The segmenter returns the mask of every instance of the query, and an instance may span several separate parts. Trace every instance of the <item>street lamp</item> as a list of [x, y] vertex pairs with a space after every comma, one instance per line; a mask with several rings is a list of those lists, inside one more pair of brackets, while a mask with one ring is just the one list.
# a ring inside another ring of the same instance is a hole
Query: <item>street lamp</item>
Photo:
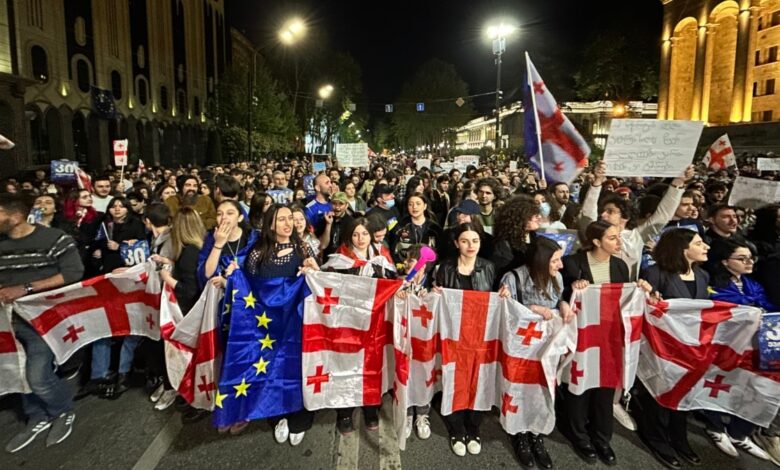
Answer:
[[323, 100], [325, 100], [329, 98], [332, 94], [334, 90], [334, 88], [331, 84], [326, 84], [319, 88], [318, 92], [318, 96]]
[[496, 103], [495, 142], [494, 147], [497, 152], [501, 145], [500, 138], [500, 108], [502, 93], [500, 85], [502, 56], [506, 49], [506, 38], [514, 33], [517, 28], [509, 23], [502, 21], [495, 24], [487, 25], [486, 32], [487, 37], [492, 40], [492, 49], [495, 56], [495, 61], [497, 69], [496, 88]]
[[[304, 37], [306, 33], [306, 24], [299, 18], [295, 17], [288, 20], [278, 32], [279, 41], [283, 44], [290, 46], [294, 44]], [[257, 56], [264, 47], [258, 47], [253, 50], [252, 63], [252, 73], [249, 77], [249, 87], [247, 126], [248, 153], [247, 158], [251, 160], [252, 150], [252, 107], [254, 104], [254, 90], [256, 82], [256, 68]], [[297, 82], [297, 61], [296, 63], [296, 84]]]

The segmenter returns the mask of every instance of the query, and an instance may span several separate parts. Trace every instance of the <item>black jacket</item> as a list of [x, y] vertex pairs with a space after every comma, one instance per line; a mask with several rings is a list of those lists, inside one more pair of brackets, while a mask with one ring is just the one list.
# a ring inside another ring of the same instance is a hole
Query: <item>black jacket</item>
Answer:
[[[481, 291], [491, 291], [495, 280], [495, 267], [492, 262], [479, 257], [478, 256], [471, 277], [472, 290]], [[458, 280], [458, 272], [457, 268], [458, 262], [458, 258], [453, 258], [442, 261], [438, 267], [435, 276], [437, 286], [445, 288], [463, 289]]]
[[[658, 265], [652, 265], [640, 274], [640, 278], [644, 279], [652, 286], [654, 291], [658, 291], [662, 295], [663, 299], [686, 298], [691, 299], [690, 292], [678, 273], [672, 273], [661, 270]], [[709, 274], [701, 268], [694, 267], [696, 286], [696, 294], [694, 299], [709, 299], [709, 293], [707, 288], [709, 283]]]
[[[581, 250], [580, 252], [567, 256], [563, 258], [563, 269], [561, 272], [563, 279], [563, 299], [567, 300], [571, 298], [572, 290], [572, 283], [578, 280], [586, 280], [590, 283], [594, 282], [588, 261], [587, 252]], [[613, 283], [623, 283], [630, 282], [629, 270], [627, 264], [621, 259], [614, 256], [610, 256], [610, 281]]]

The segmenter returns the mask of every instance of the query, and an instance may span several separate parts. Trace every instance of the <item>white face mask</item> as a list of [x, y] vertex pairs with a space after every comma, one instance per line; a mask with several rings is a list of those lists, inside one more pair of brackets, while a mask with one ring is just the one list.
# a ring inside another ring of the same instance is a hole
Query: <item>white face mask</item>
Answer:
[[540, 205], [540, 212], [543, 218], [544, 217], [549, 217], [549, 216], [551, 212], [551, 207], [549, 203], [547, 202], [542, 202]]

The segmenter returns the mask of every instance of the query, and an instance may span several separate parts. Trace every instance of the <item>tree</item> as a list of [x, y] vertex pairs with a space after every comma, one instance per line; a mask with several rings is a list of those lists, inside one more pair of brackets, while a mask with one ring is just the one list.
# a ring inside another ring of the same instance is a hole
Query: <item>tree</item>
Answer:
[[[458, 127], [466, 123], [474, 114], [473, 106], [466, 99], [469, 93], [467, 85], [458, 74], [454, 66], [439, 59], [434, 59], [427, 62], [420, 67], [412, 80], [404, 84], [392, 119], [393, 132], [399, 144], [407, 148], [423, 145], [433, 145], [441, 142], [443, 132], [449, 129]], [[416, 110], [415, 103], [424, 102], [425, 109], [421, 113]], [[465, 104], [459, 107], [456, 103], [458, 97], [464, 98]]]
[[624, 35], [617, 33], [605, 33], [598, 36], [586, 49], [580, 70], [575, 74], [575, 78], [578, 98], [586, 100], [602, 100], [607, 99], [615, 101], [648, 100], [658, 95], [657, 56], [641, 53], [647, 48], [633, 39], [629, 42]]

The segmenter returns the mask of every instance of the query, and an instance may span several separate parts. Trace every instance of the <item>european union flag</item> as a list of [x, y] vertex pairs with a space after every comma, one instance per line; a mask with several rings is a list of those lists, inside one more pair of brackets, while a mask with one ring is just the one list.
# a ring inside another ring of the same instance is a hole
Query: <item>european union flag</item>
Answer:
[[117, 111], [113, 95], [111, 91], [98, 88], [92, 85], [91, 90], [93, 110], [97, 116], [103, 119], [115, 119]]
[[226, 290], [226, 298], [230, 296], [230, 324], [219, 385], [215, 401], [214, 426], [221, 427], [243, 421], [267, 418], [295, 412], [303, 408], [301, 372], [301, 334], [303, 318], [303, 300], [310, 292], [303, 276], [294, 278], [248, 279], [241, 270], [236, 270], [229, 278]]

